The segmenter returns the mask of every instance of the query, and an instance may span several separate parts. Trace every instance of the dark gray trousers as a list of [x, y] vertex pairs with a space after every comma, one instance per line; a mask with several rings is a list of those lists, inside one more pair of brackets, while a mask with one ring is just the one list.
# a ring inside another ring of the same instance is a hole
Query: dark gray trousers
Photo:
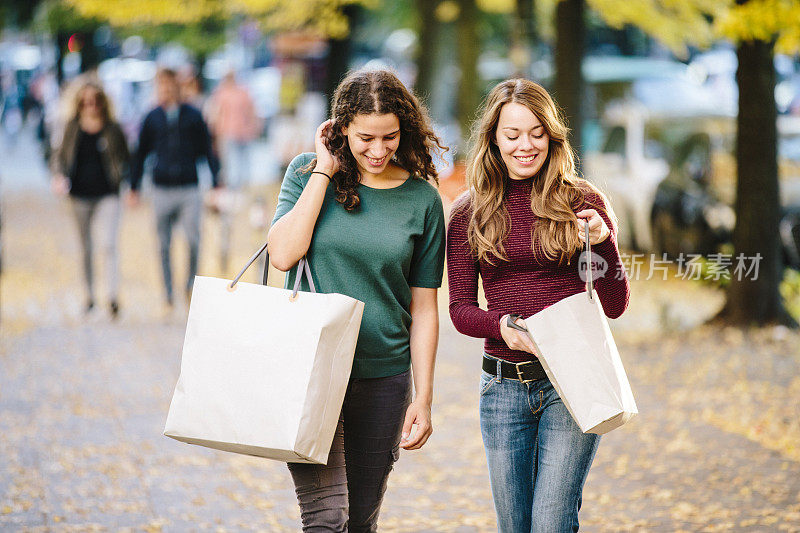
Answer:
[[378, 516], [389, 475], [399, 455], [399, 444], [406, 410], [411, 400], [411, 370], [398, 375], [384, 378], [362, 379], [355, 378], [350, 380], [327, 465], [289, 463], [301, 512], [304, 532], [345, 532], [356, 533], [377, 531]]

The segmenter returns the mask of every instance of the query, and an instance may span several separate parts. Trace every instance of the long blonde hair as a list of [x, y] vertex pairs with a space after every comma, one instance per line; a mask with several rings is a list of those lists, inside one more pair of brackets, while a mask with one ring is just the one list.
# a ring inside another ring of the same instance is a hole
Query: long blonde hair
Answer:
[[82, 100], [86, 92], [91, 91], [96, 93], [101, 114], [104, 124], [107, 124], [114, 121], [114, 110], [108, 97], [99, 81], [87, 78], [83, 78], [76, 83], [70, 90], [75, 92], [69, 97], [68, 120], [76, 120], [80, 117]]
[[585, 202], [587, 194], [596, 193], [605, 205], [591, 205], [607, 215], [615, 226], [615, 216], [603, 194], [594, 186], [576, 175], [575, 157], [567, 137], [569, 131], [562, 116], [551, 97], [541, 85], [525, 79], [511, 79], [502, 82], [493, 88], [483, 104], [480, 118], [473, 127], [470, 152], [468, 158], [466, 177], [472, 210], [467, 232], [469, 245], [476, 258], [494, 264], [494, 259], [508, 260], [502, 243], [509, 231], [511, 222], [505, 204], [505, 197], [509, 176], [496, 142], [496, 133], [501, 109], [506, 103], [514, 102], [525, 106], [539, 119], [549, 137], [548, 155], [537, 175], [532, 178], [531, 209], [538, 220], [533, 229], [531, 247], [536, 258], [541, 252], [548, 261], [557, 259], [560, 265], [582, 246], [577, 233], [577, 219], [574, 210]]

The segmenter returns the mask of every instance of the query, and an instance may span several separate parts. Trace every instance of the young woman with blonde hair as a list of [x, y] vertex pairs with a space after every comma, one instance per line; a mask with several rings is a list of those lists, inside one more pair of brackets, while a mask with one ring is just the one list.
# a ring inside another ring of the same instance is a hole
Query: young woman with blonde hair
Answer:
[[127, 177], [130, 156], [126, 139], [119, 125], [114, 121], [107, 96], [102, 87], [94, 81], [87, 81], [76, 91], [71, 116], [64, 129], [63, 140], [51, 158], [51, 169], [53, 176], [53, 189], [60, 194], [69, 194], [72, 208], [79, 230], [82, 248], [82, 262], [87, 291], [85, 310], [90, 312], [95, 306], [92, 223], [96, 219], [103, 222], [101, 246], [105, 260], [105, 269], [108, 282], [107, 292], [111, 316], [116, 317], [119, 311], [118, 292], [118, 252], [117, 248], [120, 214], [119, 192], [121, 181]]
[[[604, 276], [594, 281], [604, 311], [611, 319], [620, 316], [627, 306], [630, 286], [621, 266], [613, 210], [598, 189], [576, 175], [573, 152], [567, 139], [568, 130], [551, 97], [540, 85], [521, 78], [500, 82], [490, 93], [474, 130], [467, 170], [468, 191], [453, 206], [447, 234], [447, 259], [451, 317], [457, 329], [468, 336], [486, 338], [480, 386], [480, 418], [499, 530], [508, 533], [577, 531], [582, 489], [599, 441], [599, 435], [581, 433], [537, 360], [536, 349], [527, 334], [510, 325], [586, 288], [577, 268], [586, 219], [589, 223], [589, 238], [594, 250], [609, 266]], [[478, 277], [481, 277], [488, 310], [478, 308]]]

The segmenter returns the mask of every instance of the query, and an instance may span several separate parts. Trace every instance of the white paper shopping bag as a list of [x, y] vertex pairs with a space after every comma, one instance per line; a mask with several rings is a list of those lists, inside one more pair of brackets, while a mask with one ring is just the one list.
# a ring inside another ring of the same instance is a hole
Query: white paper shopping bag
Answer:
[[[527, 329], [540, 355], [539, 359], [556, 391], [578, 425], [584, 433], [604, 434], [626, 423], [638, 413], [634, 397], [615, 343], [597, 295], [592, 286], [592, 277], [589, 271], [587, 291], [566, 298], [526, 319]], [[588, 239], [589, 232], [587, 227], [586, 257], [591, 257]]]
[[181, 371], [169, 411], [164, 434], [181, 441], [222, 450], [291, 462], [326, 463], [349, 379], [364, 303], [344, 295], [297, 292], [303, 268], [311, 279], [307, 264], [300, 263], [294, 291], [238, 282], [231, 291], [231, 281], [207, 277], [197, 277], [194, 284], [181, 362]]
[[584, 433], [604, 434], [626, 423], [638, 412], [630, 385], [596, 293], [591, 300], [582, 292], [562, 300], [525, 320], [528, 331], [540, 355], [539, 359], [554, 387], [576, 422]]

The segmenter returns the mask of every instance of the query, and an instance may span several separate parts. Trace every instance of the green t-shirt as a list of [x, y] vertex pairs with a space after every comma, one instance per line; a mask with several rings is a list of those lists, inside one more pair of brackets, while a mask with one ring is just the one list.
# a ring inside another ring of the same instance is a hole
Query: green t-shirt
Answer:
[[[333, 183], [328, 186], [307, 255], [317, 292], [346, 294], [365, 303], [355, 354], [352, 377], [367, 378], [392, 376], [406, 371], [410, 365], [409, 342], [411, 287], [439, 288], [442, 280], [445, 244], [445, 225], [441, 198], [434, 187], [422, 179], [412, 176], [399, 186], [389, 189], [376, 189], [361, 185], [357, 186], [361, 205], [349, 213], [336, 199]], [[273, 224], [295, 205], [310, 177], [310, 171], [300, 171], [315, 159], [315, 153], [306, 153], [296, 157], [288, 167], [282, 185]], [[296, 267], [286, 276], [286, 288], [293, 286]], [[304, 278], [302, 290], [309, 290]]]

